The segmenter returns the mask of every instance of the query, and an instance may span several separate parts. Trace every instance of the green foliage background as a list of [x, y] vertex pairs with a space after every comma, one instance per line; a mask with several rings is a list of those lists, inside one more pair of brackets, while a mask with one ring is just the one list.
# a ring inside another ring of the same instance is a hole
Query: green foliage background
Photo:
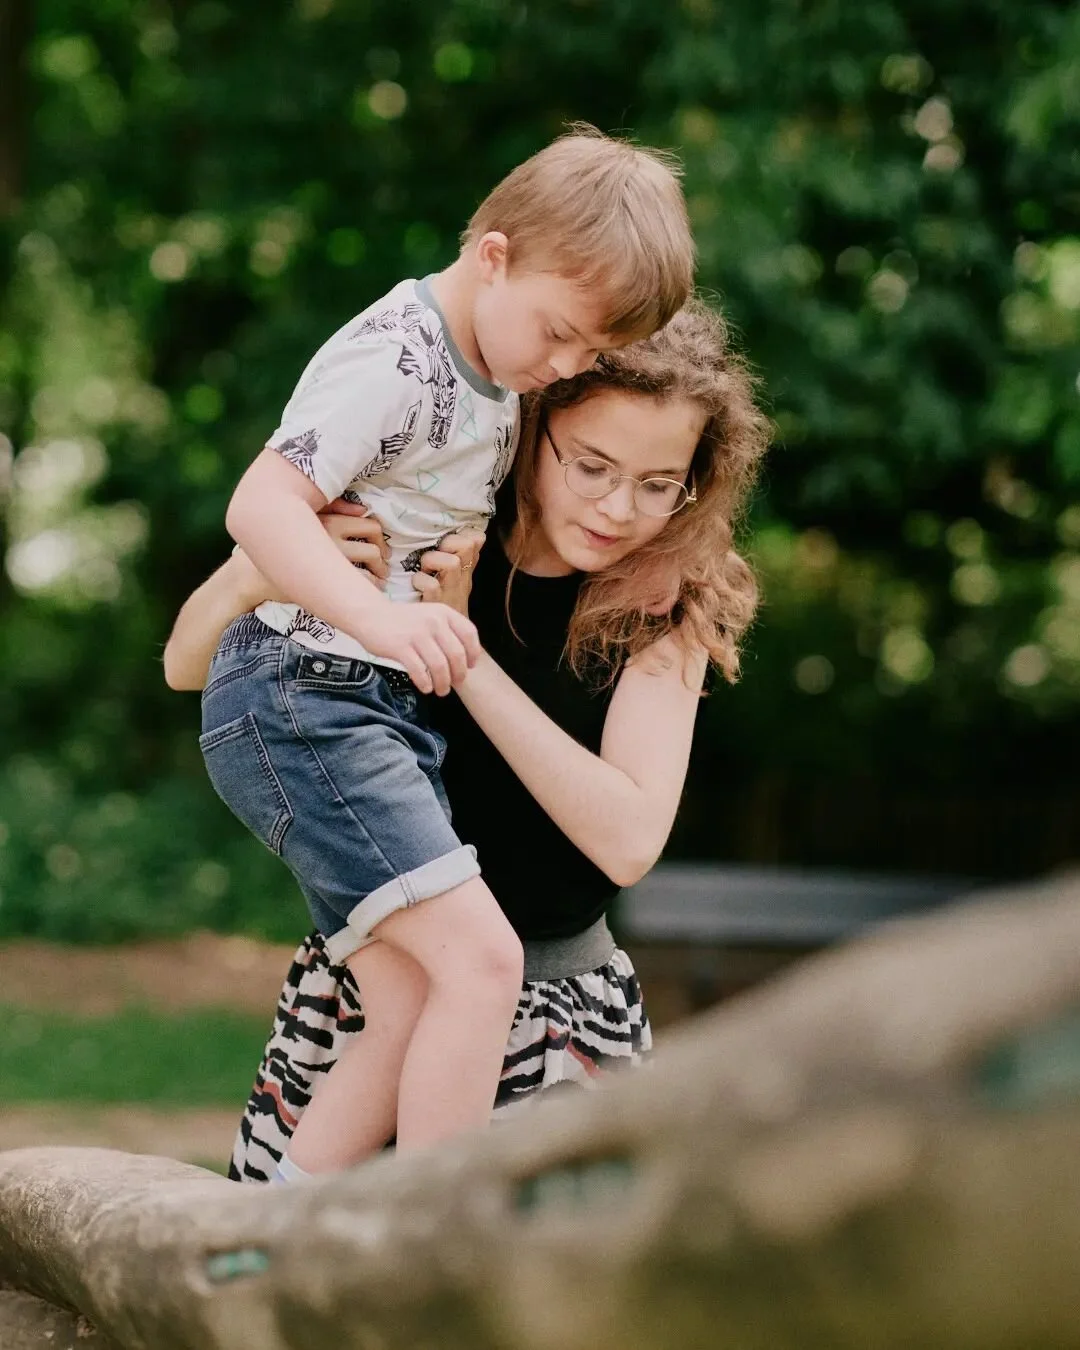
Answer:
[[470, 209], [499, 176], [577, 117], [680, 150], [700, 249], [702, 287], [719, 293], [764, 381], [779, 434], [748, 536], [768, 594], [739, 688], [709, 699], [675, 851], [717, 857], [1009, 874], [1073, 857], [1080, 828], [1077, 698], [1080, 678], [1080, 10], [1051, 0], [868, 0], [672, 0], [412, 0], [0, 0], [0, 459], [5, 570], [0, 580], [0, 931], [97, 940], [204, 924], [294, 934], [304, 919], [284, 870], [245, 838], [205, 785], [195, 743], [197, 706], [163, 686], [159, 653], [178, 603], [224, 555], [223, 512], [233, 483], [264, 439], [306, 358], [333, 329], [400, 277], [444, 265]]

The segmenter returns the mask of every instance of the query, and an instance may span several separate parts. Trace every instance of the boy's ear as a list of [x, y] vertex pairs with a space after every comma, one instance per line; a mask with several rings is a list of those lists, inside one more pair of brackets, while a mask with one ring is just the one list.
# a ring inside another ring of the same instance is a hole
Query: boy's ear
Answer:
[[500, 231], [488, 231], [475, 244], [475, 256], [482, 280], [487, 283], [494, 281], [498, 276], [506, 271], [508, 265], [509, 243], [507, 236]]

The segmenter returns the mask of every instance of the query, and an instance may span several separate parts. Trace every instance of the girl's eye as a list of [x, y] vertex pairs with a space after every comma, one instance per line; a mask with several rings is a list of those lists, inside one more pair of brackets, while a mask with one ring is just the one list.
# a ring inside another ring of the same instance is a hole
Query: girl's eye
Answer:
[[601, 461], [582, 459], [577, 460], [578, 469], [586, 476], [592, 478], [599, 478], [608, 472], [608, 466]]
[[652, 478], [643, 480], [642, 486], [644, 486], [650, 494], [660, 497], [673, 493], [678, 486], [674, 481], [660, 478]]

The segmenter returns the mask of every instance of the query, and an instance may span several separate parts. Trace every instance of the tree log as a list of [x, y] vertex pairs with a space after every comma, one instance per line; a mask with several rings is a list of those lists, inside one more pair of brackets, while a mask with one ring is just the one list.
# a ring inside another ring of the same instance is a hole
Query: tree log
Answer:
[[544, 1102], [484, 1134], [426, 1154], [380, 1159], [343, 1175], [293, 1187], [242, 1188], [181, 1164], [97, 1150], [31, 1149], [0, 1155], [0, 1278], [57, 1305], [76, 1309], [126, 1350], [665, 1350], [916, 1350], [1059, 1350], [1080, 1343], [1080, 884], [1065, 878], [900, 925], [808, 963], [671, 1035], [651, 1067], [587, 1093]]
[[114, 1343], [109, 1342], [80, 1315], [51, 1305], [31, 1295], [12, 1290], [0, 1289], [0, 1345], [5, 1350], [62, 1350], [118, 1350]]

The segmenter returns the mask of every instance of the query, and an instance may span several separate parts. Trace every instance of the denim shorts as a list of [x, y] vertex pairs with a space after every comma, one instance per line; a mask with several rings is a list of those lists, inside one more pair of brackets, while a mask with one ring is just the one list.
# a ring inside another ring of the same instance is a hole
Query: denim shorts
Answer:
[[363, 661], [310, 649], [286, 638], [251, 615], [243, 615], [227, 628], [211, 665], [203, 695], [200, 744], [213, 788], [250, 831], [286, 862], [298, 882], [332, 959], [339, 962], [370, 940], [373, 928], [391, 913], [440, 894], [479, 874], [475, 849], [461, 844], [451, 827], [449, 806], [439, 772], [446, 742], [418, 716], [418, 692], [398, 675]]

